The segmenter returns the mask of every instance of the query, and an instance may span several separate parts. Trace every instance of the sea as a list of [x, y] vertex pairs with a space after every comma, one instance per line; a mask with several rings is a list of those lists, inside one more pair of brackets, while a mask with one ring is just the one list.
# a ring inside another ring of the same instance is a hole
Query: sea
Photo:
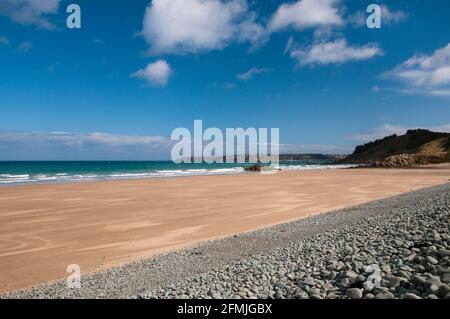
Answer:
[[[244, 168], [253, 164], [225, 163], [221, 163], [209, 164], [205, 163], [197, 164], [187, 164], [189, 163], [176, 164], [171, 161], [0, 161], [0, 186], [22, 184], [76, 182], [87, 181], [133, 179], [152, 178], [165, 178], [187, 176], [240, 174], [245, 173]], [[284, 170], [296, 170], [319, 169], [341, 168], [350, 167], [347, 165], [333, 165], [326, 161], [318, 160], [308, 160], [306, 161], [281, 161], [279, 164], [279, 169]]]

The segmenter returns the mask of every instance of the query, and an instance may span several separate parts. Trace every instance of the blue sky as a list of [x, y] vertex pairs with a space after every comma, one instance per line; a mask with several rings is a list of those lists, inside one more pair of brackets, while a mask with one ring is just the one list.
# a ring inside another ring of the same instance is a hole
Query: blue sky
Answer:
[[[351, 152], [355, 145], [372, 139], [418, 127], [450, 132], [450, 5], [449, 1], [400, 0], [392, 1], [334, 0], [269, 1], [223, 0], [146, 0], [124, 1], [2, 0], [0, 6], [0, 160], [69, 159], [163, 159], [169, 156], [171, 130], [180, 127], [192, 128], [194, 119], [202, 119], [204, 127], [280, 127], [281, 150], [287, 152], [342, 153]], [[369, 3], [382, 4], [381, 29], [368, 29], [365, 23], [366, 8]], [[82, 29], [67, 29], [66, 24], [66, 6], [76, 2], [81, 8]]]

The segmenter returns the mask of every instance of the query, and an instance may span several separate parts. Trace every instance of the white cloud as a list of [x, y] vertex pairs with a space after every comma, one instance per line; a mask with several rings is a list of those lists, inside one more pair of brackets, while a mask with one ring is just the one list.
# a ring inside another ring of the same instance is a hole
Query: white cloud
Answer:
[[280, 154], [314, 154], [318, 153], [323, 154], [348, 154], [352, 152], [355, 147], [346, 145], [338, 145], [316, 144], [280, 144], [279, 146], [280, 150]]
[[[171, 149], [175, 142], [166, 137], [160, 136], [119, 135], [107, 133], [97, 133], [43, 132], [16, 132], [0, 131], [0, 160], [159, 160], [170, 159]], [[353, 150], [353, 146], [311, 144], [280, 144], [280, 153], [348, 153]]]
[[381, 89], [379, 88], [381, 87], [379, 87], [375, 85], [375, 86], [372, 87], [371, 90], [372, 93], [379, 93]]
[[270, 19], [268, 26], [268, 30], [272, 32], [279, 31], [283, 29], [291, 27], [295, 29], [302, 29], [310, 27], [314, 27], [328, 25], [340, 25], [344, 24], [343, 18], [339, 15], [336, 0], [301, 0], [294, 3], [285, 3], [280, 6]]
[[444, 47], [435, 51], [432, 55], [416, 55], [412, 57], [392, 70], [384, 74], [384, 78], [389, 78], [398, 81], [405, 86], [400, 90], [405, 93], [430, 95], [437, 96], [450, 96], [450, 43]]
[[250, 51], [254, 50], [260, 47], [268, 41], [269, 37], [267, 32], [265, 28], [261, 25], [256, 22], [256, 16], [254, 13], [250, 13], [243, 22], [237, 25], [237, 37], [236, 42], [242, 43], [249, 42], [251, 46]]
[[298, 65], [316, 65], [339, 64], [351, 61], [357, 61], [366, 60], [384, 54], [377, 44], [368, 44], [361, 46], [350, 46], [344, 38], [329, 42], [322, 42], [316, 43], [309, 47], [303, 48], [296, 48], [296, 46], [292, 39], [289, 39], [285, 52], [289, 53], [291, 57], [298, 61]]
[[407, 132], [407, 128], [403, 126], [387, 124], [382, 125], [377, 127], [369, 132], [364, 132], [352, 134], [348, 135], [346, 138], [351, 140], [360, 141], [371, 141], [395, 134], [401, 135]]
[[18, 51], [22, 53], [26, 53], [30, 51], [33, 47], [33, 43], [30, 41], [26, 40], [19, 44], [18, 49]]
[[161, 159], [168, 158], [172, 144], [172, 142], [167, 138], [159, 136], [145, 136], [117, 135], [105, 133], [76, 133], [54, 132], [47, 133], [43, 132], [0, 132], [0, 160], [86, 160], [139, 159]]
[[236, 88], [236, 85], [234, 83], [230, 82], [228, 83], [226, 83], [222, 85], [222, 88], [226, 90], [232, 90]]
[[0, 0], [0, 15], [6, 16], [16, 23], [24, 25], [33, 25], [42, 29], [54, 29], [55, 25], [48, 19], [48, 16], [57, 13], [61, 0]]
[[143, 23], [142, 33], [146, 41], [150, 46], [150, 53], [156, 54], [169, 53], [177, 54], [192, 53], [222, 49], [232, 42], [248, 42], [255, 47], [265, 38], [265, 32], [263, 27], [255, 22], [256, 17], [254, 13], [249, 12], [246, 0], [153, 0], [146, 10]]
[[365, 27], [367, 22], [367, 16], [365, 12], [366, 11], [358, 11], [353, 14], [347, 16], [346, 19], [347, 23], [355, 27]]
[[[401, 23], [402, 22], [407, 19], [407, 14], [400, 10], [396, 11], [392, 11], [385, 5], [381, 5], [381, 26], [387, 26]], [[349, 15], [346, 19], [350, 24], [356, 27], [365, 27], [366, 25], [368, 14], [364, 11], [357, 11], [355, 14]]]
[[436, 132], [441, 132], [450, 133], [450, 123], [448, 124], [447, 124], [436, 126], [430, 127], [429, 130]]
[[407, 16], [405, 12], [401, 11], [392, 11], [385, 5], [381, 5], [381, 20], [382, 26], [385, 25], [390, 25], [397, 24], [405, 20], [406, 20]]
[[377, 127], [372, 130], [373, 131], [351, 134], [346, 137], [346, 138], [351, 140], [365, 142], [371, 141], [395, 134], [400, 135], [406, 134], [407, 130], [418, 129], [427, 129], [434, 132], [445, 132], [450, 133], [450, 124], [446, 124], [435, 126], [409, 126], [386, 124]]
[[237, 78], [238, 79], [242, 81], [247, 81], [251, 80], [254, 76], [261, 74], [269, 73], [273, 70], [272, 69], [266, 68], [256, 68], [254, 67], [247, 71], [236, 76]]
[[439, 90], [433, 89], [435, 90], [430, 90], [426, 92], [428, 95], [440, 97], [450, 97], [450, 89], [446, 90]]
[[9, 39], [8, 38], [4, 36], [0, 36], [0, 45], [9, 45], [10, 43]]
[[169, 79], [173, 72], [170, 66], [165, 60], [159, 60], [155, 62], [148, 64], [144, 69], [140, 69], [130, 76], [146, 81], [149, 85], [154, 86], [163, 87], [167, 85]]

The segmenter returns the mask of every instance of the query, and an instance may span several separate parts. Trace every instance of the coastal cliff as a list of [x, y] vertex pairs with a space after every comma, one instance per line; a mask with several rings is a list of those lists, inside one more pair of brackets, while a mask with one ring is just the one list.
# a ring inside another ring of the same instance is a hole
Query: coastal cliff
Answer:
[[357, 146], [353, 154], [340, 161], [341, 163], [360, 164], [368, 164], [378, 167], [412, 167], [422, 165], [444, 163], [450, 162], [450, 134], [446, 133], [432, 132], [428, 130], [418, 129], [416, 130], [408, 130], [405, 135], [399, 136], [395, 134], [363, 145]]

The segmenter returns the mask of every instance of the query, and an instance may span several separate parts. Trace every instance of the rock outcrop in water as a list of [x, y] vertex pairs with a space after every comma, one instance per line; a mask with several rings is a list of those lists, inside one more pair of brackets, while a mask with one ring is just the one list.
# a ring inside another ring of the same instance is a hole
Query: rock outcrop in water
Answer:
[[262, 169], [262, 165], [260, 164], [257, 164], [244, 168], [244, 171], [251, 172], [260, 172]]

